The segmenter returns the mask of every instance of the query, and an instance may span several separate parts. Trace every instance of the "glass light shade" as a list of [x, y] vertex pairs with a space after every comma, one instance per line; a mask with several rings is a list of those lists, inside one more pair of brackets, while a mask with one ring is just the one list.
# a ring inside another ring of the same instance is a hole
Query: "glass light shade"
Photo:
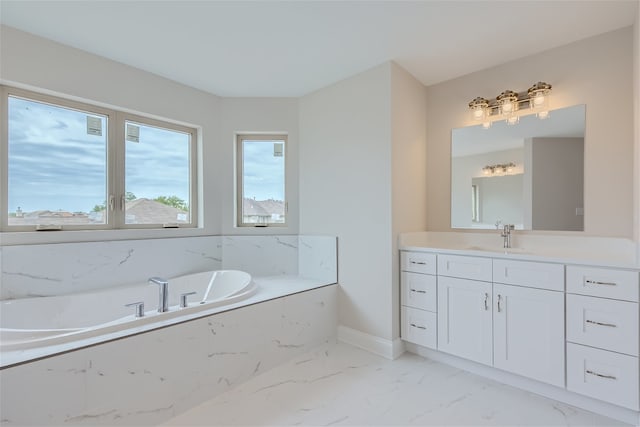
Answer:
[[545, 110], [546, 111], [541, 111], [537, 113], [537, 117], [542, 120], [546, 119], [550, 117], [549, 111]]
[[486, 117], [486, 113], [484, 108], [477, 106], [472, 109], [472, 113], [473, 119], [477, 121], [481, 121]]
[[507, 117], [506, 121], [508, 125], [514, 125], [518, 123], [519, 121], [519, 116], [514, 114]]
[[483, 130], [484, 129], [488, 129], [492, 126], [492, 122], [490, 121], [486, 121], [482, 123]]

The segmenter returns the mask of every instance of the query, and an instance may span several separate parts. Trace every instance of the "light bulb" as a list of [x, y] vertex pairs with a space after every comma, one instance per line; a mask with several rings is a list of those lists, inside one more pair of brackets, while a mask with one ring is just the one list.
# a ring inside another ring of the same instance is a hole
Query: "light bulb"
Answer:
[[474, 110], [473, 113], [475, 119], [482, 119], [484, 115], [484, 113], [483, 109], [479, 108], [478, 108]]
[[508, 125], [514, 125], [518, 123], [519, 121], [519, 116], [515, 115], [508, 117], [507, 120], [506, 119]]
[[549, 112], [547, 111], [541, 111], [537, 113], [538, 118], [542, 120], [549, 118]]
[[482, 125], [483, 129], [489, 129], [491, 127], [492, 123], [493, 122], [488, 121], [487, 122], [483, 122]]
[[512, 111], [512, 107], [513, 107], [511, 102], [506, 102], [502, 105], [502, 109], [503, 113], [507, 113]]

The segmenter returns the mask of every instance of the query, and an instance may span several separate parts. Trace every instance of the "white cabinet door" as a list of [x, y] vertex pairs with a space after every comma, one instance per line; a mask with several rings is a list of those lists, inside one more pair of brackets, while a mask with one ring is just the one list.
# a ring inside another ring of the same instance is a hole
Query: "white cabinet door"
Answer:
[[494, 366], [501, 369], [564, 388], [564, 368], [565, 362], [564, 341], [564, 293], [530, 288], [498, 284], [493, 284], [494, 312]]
[[489, 365], [492, 363], [492, 283], [438, 276], [438, 349], [442, 351]]

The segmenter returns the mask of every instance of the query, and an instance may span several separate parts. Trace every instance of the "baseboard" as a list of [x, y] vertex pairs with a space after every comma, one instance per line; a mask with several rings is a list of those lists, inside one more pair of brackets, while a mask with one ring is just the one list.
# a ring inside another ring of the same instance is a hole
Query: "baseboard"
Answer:
[[627, 423], [637, 426], [640, 425], [640, 413], [635, 411], [575, 393], [562, 388], [530, 379], [488, 366], [414, 344], [405, 342], [405, 348], [407, 352], [413, 353], [437, 362], [442, 363], [515, 387], [592, 412]]
[[344, 326], [338, 326], [337, 339], [342, 342], [358, 347], [391, 360], [398, 358], [405, 351], [404, 346], [404, 342], [398, 338], [391, 340], [385, 339], [372, 335]]

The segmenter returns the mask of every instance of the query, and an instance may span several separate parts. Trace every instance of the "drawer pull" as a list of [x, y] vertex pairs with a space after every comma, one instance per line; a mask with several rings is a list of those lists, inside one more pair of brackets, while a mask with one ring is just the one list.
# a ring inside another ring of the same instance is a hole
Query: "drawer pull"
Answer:
[[586, 279], [585, 282], [587, 284], [603, 285], [610, 286], [616, 286], [617, 284], [613, 282], [605, 282]]
[[609, 323], [607, 323], [599, 322], [587, 319], [585, 322], [588, 323], [597, 325], [601, 326], [612, 327], [617, 327], [617, 325]]
[[421, 261], [416, 261], [410, 260], [411, 265], [412, 264], [421, 265], [427, 265], [427, 262]]
[[617, 378], [615, 376], [602, 374], [589, 370], [584, 371], [588, 374], [603, 378], [608, 379], [617, 380]]
[[426, 290], [420, 290], [411, 288], [410, 291], [413, 292], [417, 293], [426, 294]]
[[497, 300], [497, 311], [500, 312], [502, 311], [501, 303], [501, 299], [502, 299], [501, 295], [499, 293]]
[[410, 326], [420, 329], [424, 330], [428, 329], [424, 326], [419, 326], [413, 323], [411, 323]]
[[484, 304], [484, 310], [487, 311], [489, 309], [488, 304], [488, 300], [489, 296], [488, 293], [485, 293]]

